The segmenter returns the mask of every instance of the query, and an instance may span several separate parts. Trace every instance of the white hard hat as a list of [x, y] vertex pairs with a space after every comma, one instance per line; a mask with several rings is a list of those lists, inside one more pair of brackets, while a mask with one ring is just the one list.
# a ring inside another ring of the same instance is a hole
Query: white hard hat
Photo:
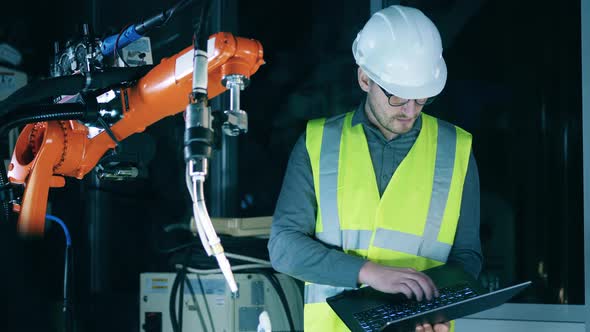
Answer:
[[442, 45], [440, 35], [435, 25], [419, 10], [414, 8], [395, 5], [376, 12], [369, 20], [358, 34], [352, 46], [353, 54], [357, 64], [371, 79], [390, 93], [402, 98], [415, 99], [431, 97], [440, 93], [445, 86], [447, 75], [447, 69], [442, 54]]

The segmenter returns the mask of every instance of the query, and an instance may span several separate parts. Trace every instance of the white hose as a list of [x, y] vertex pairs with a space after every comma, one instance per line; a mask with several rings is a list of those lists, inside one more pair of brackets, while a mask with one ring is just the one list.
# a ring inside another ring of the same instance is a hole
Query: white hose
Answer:
[[212, 256], [212, 250], [208, 243], [207, 238], [202, 225], [196, 217], [198, 215], [195, 211], [195, 203], [196, 199], [193, 191], [193, 187], [191, 186], [190, 169], [189, 165], [187, 165], [186, 170], [185, 178], [188, 190], [190, 195], [193, 202], [193, 217], [191, 221], [191, 229], [194, 235], [199, 237], [203, 247], [205, 250], [208, 256]]
[[[204, 174], [191, 174], [192, 161], [187, 166], [187, 174], [192, 180], [192, 185], [188, 187], [193, 203], [193, 213], [198, 233], [204, 248], [208, 255], [214, 255], [220, 268], [232, 292], [236, 293], [238, 289], [236, 282], [231, 269], [231, 266], [224, 253], [219, 238], [216, 233], [208, 214], [204, 198]], [[190, 184], [187, 177], [187, 185]]]

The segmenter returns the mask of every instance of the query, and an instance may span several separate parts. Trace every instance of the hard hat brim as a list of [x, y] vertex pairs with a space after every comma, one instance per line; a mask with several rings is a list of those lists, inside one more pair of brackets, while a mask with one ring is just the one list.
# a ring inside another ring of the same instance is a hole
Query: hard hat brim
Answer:
[[360, 65], [361, 68], [369, 77], [372, 80], [388, 92], [398, 97], [406, 99], [419, 99], [432, 97], [438, 95], [444, 88], [447, 78], [447, 69], [445, 61], [441, 58], [437, 66], [438, 75], [434, 75], [433, 79], [429, 80], [426, 84], [415, 86], [402, 85], [391, 82], [385, 82], [380, 79], [378, 75], [370, 70], [364, 65]]

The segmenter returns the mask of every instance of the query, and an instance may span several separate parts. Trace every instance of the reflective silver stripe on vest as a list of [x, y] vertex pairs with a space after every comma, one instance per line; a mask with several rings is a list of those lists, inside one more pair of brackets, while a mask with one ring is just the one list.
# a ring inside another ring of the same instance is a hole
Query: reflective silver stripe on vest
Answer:
[[435, 240], [433, 241], [424, 241], [421, 250], [420, 255], [431, 259], [437, 261], [441, 262], [446, 263], [448, 257], [452, 247], [452, 245], [445, 243], [439, 242]]
[[423, 241], [417, 255], [440, 261], [446, 262], [450, 249], [450, 245], [437, 242], [448, 198], [453, 174], [456, 150], [456, 128], [452, 125], [438, 120], [438, 128], [437, 147], [433, 186], [428, 214], [423, 235]]
[[323, 231], [320, 233], [316, 233], [316, 237], [325, 243], [337, 246], [342, 248], [342, 240], [340, 230], [340, 223], [338, 213], [337, 199], [338, 177], [338, 166], [340, 151], [340, 143], [345, 116], [341, 116], [333, 119], [326, 120], [324, 127], [323, 132], [320, 156], [319, 177], [320, 194], [319, 201]]
[[373, 242], [373, 246], [405, 253], [415, 255], [417, 255], [421, 244], [424, 239], [420, 236], [416, 235], [388, 229], [378, 228], [376, 231], [374, 240]]
[[336, 295], [345, 290], [349, 290], [353, 288], [345, 287], [335, 287], [326, 285], [316, 284], [311, 283], [305, 285], [304, 290], [304, 300], [305, 304], [320, 303], [326, 302], [326, 298]]
[[372, 230], [342, 230], [341, 232], [343, 241], [342, 245], [342, 249], [346, 250], [359, 249], [368, 249], [369, 247], [372, 234]]

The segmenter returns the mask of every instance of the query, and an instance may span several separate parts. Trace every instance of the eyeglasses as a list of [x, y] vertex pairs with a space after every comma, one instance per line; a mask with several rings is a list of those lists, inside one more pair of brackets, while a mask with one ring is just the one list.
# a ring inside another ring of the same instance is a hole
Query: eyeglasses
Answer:
[[[395, 107], [399, 107], [407, 104], [411, 99], [407, 99], [401, 98], [389, 93], [383, 88], [379, 85], [377, 84], [382, 91], [388, 99], [388, 101], [389, 105]], [[417, 105], [422, 106], [428, 105], [430, 104], [434, 101], [435, 97], [431, 97], [429, 98], [413, 99]]]

